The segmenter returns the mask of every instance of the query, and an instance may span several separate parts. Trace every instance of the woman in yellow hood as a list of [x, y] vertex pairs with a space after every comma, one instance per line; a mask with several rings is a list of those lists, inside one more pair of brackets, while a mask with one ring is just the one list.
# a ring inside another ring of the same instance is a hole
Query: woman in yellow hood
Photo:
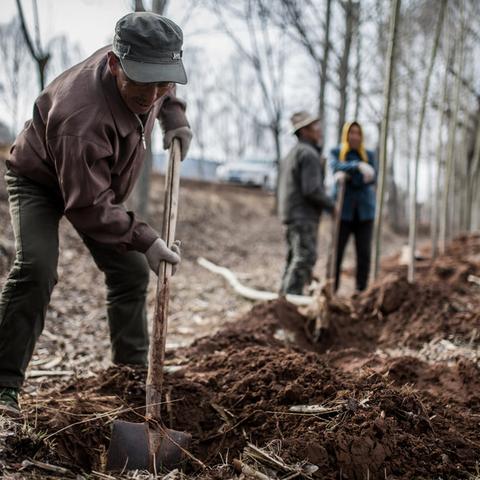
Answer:
[[373, 152], [365, 149], [363, 140], [363, 132], [361, 126], [358, 122], [350, 122], [343, 126], [340, 146], [331, 150], [329, 162], [335, 177], [335, 195], [337, 195], [336, 185], [338, 181], [345, 181], [345, 193], [341, 217], [339, 239], [337, 251], [336, 290], [339, 286], [340, 272], [343, 256], [350, 234], [354, 234], [357, 258], [356, 285], [357, 291], [363, 291], [367, 286], [370, 267], [371, 247], [373, 228], [373, 223], [375, 215], [375, 196], [376, 164]]

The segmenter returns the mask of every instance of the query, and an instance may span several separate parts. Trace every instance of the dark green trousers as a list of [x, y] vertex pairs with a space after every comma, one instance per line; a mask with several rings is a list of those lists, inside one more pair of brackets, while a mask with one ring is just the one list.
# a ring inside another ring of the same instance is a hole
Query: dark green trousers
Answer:
[[282, 280], [281, 291], [282, 294], [294, 294], [301, 295], [305, 286], [311, 282], [312, 278], [312, 274], [317, 258], [318, 222], [310, 221], [288, 224], [286, 228], [287, 254], [286, 263]]
[[[0, 300], [0, 386], [18, 387], [22, 385], [26, 369], [33, 353], [36, 342], [43, 330], [45, 317], [52, 291], [58, 279], [57, 268], [59, 249], [58, 229], [60, 220], [63, 215], [61, 199], [55, 197], [46, 189], [24, 178], [8, 172], [5, 177], [8, 191], [11, 217], [15, 236], [16, 256], [12, 268], [4, 285]], [[143, 254], [136, 252], [120, 253], [109, 247], [83, 237], [84, 242], [93, 256], [95, 263], [104, 274], [107, 288], [107, 314], [110, 330], [113, 363], [122, 364], [147, 364], [148, 338], [146, 311], [146, 298], [149, 275], [148, 265]]]

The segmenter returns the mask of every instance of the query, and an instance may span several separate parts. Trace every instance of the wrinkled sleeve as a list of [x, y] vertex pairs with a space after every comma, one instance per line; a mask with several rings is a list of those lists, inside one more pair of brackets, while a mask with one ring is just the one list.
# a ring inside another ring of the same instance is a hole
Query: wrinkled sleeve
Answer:
[[186, 103], [177, 97], [176, 98], [175, 87], [171, 94], [167, 95], [162, 104], [157, 118], [160, 122], [163, 132], [186, 126], [190, 127], [186, 114]]
[[359, 188], [363, 187], [367, 185], [373, 185], [376, 183], [377, 175], [377, 165], [374, 152], [367, 151], [368, 159], [368, 163], [374, 168], [375, 174], [374, 179], [370, 182], [365, 182], [362, 174], [359, 171], [358, 174], [352, 175], [351, 182], [352, 186]]
[[322, 165], [318, 157], [305, 151], [300, 157], [300, 163], [301, 171], [300, 175], [301, 183], [301, 190], [304, 197], [318, 208], [332, 211], [334, 207], [334, 202], [327, 194], [324, 188], [324, 180], [322, 170]]
[[335, 149], [330, 152], [329, 159], [329, 164], [331, 169], [334, 173], [340, 171], [342, 171], [350, 175], [358, 171], [358, 161], [351, 161], [345, 162], [339, 161], [338, 153]]
[[374, 179], [368, 184], [376, 184], [378, 173], [378, 164], [375, 153], [374, 152], [369, 150], [367, 152], [369, 164], [374, 168], [375, 174]]
[[128, 212], [122, 204], [116, 203], [115, 194], [111, 188], [111, 174], [109, 162], [109, 152], [104, 148], [80, 137], [70, 136], [62, 136], [50, 140], [49, 147], [55, 166], [64, 203], [64, 213], [71, 223], [79, 232], [100, 243], [110, 245], [121, 251], [134, 250], [144, 253], [158, 237], [157, 232], [147, 224], [136, 219], [133, 212]]

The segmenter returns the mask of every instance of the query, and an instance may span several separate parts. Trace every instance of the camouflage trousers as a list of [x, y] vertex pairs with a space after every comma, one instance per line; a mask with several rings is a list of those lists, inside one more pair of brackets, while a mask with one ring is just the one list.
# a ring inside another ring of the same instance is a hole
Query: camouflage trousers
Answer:
[[282, 280], [281, 291], [282, 294], [303, 294], [304, 286], [309, 284], [312, 279], [312, 274], [317, 258], [318, 222], [312, 221], [305, 221], [301, 223], [293, 223], [286, 226], [287, 255], [286, 264]]

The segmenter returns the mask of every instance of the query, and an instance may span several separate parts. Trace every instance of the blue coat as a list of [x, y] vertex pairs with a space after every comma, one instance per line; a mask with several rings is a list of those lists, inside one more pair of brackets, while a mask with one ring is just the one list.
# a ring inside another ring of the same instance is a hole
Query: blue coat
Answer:
[[[348, 174], [349, 178], [346, 183], [344, 202], [341, 217], [342, 221], [352, 221], [356, 210], [360, 221], [365, 221], [374, 220], [375, 216], [376, 198], [375, 188], [374, 187], [376, 180], [368, 184], [364, 182], [362, 173], [358, 170], [358, 166], [362, 159], [356, 151], [349, 151], [344, 162], [339, 160], [340, 147], [331, 150], [329, 160], [329, 164], [333, 172], [342, 171]], [[377, 172], [377, 169], [374, 152], [367, 150], [368, 162]], [[337, 185], [335, 185], [334, 196], [336, 199], [337, 191]]]

